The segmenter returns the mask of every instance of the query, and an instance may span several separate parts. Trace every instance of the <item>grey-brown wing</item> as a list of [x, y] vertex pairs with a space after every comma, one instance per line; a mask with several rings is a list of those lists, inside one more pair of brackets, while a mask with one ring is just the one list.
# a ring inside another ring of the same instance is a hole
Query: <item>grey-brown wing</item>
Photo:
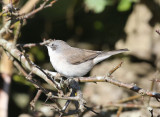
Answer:
[[74, 48], [71, 49], [71, 47], [68, 51], [66, 48], [65, 53], [68, 53], [67, 57], [67, 61], [72, 64], [79, 64], [92, 59], [98, 56], [101, 52], [102, 51], [95, 51], [82, 49]]

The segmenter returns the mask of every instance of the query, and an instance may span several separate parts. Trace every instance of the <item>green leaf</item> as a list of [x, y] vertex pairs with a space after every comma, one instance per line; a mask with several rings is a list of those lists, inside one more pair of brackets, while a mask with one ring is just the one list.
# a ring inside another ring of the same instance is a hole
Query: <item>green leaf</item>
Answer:
[[121, 12], [123, 12], [128, 11], [131, 7], [132, 1], [130, 0], [121, 0], [119, 4], [118, 5], [117, 10]]
[[105, 8], [107, 4], [107, 0], [85, 0], [84, 2], [87, 8], [88, 9], [94, 11], [96, 13], [101, 13]]

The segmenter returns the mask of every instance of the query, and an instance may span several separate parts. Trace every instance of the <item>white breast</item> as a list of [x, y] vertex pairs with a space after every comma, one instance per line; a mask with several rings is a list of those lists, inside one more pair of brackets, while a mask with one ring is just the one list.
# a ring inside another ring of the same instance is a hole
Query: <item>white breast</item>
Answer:
[[64, 56], [60, 54], [55, 51], [52, 51], [49, 47], [48, 49], [49, 51], [50, 61], [55, 70], [61, 74], [67, 77], [76, 77], [83, 76], [89, 72], [91, 70], [92, 66], [92, 61], [88, 61], [77, 65], [75, 65], [68, 63]]

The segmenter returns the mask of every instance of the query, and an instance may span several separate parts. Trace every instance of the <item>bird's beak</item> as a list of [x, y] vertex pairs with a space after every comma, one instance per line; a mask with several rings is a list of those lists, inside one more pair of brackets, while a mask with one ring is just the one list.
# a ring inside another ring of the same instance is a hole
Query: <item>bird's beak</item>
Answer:
[[49, 40], [45, 40], [43, 43], [43, 45], [47, 47], [48, 45], [49, 47], [49, 44], [53, 41], [55, 40], [50, 39]]
[[47, 46], [45, 47], [49, 46], [49, 43], [44, 43], [44, 46]]
[[46, 47], [50, 45], [49, 44], [45, 44]]

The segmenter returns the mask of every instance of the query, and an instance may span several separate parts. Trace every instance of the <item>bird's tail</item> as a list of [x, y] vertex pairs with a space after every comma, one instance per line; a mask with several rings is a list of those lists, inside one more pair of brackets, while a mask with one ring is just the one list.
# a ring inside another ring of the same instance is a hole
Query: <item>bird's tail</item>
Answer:
[[105, 52], [103, 52], [99, 55], [93, 60], [93, 63], [96, 64], [108, 58], [113, 55], [114, 55], [128, 51], [130, 50], [127, 49], [118, 49], [120, 50], [116, 50]]

